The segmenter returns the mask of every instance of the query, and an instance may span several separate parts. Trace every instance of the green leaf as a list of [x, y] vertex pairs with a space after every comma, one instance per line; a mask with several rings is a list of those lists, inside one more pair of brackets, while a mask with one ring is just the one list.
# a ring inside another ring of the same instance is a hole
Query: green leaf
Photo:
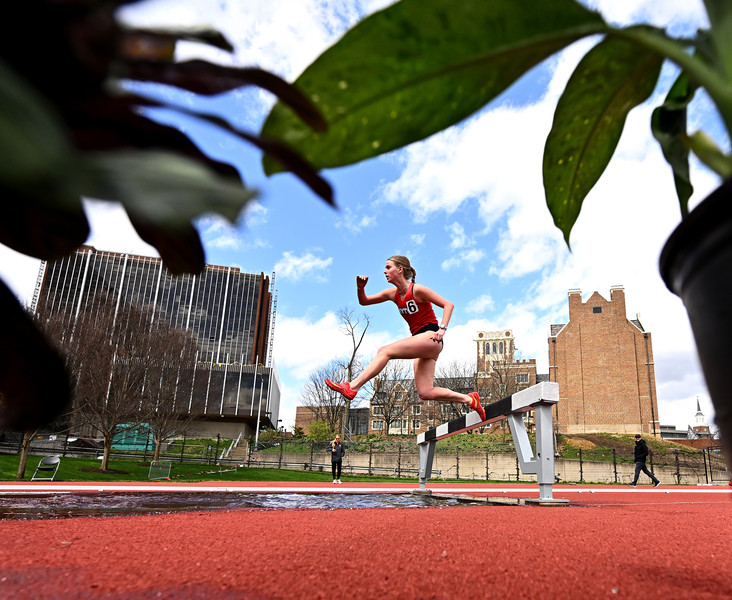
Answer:
[[0, 242], [22, 253], [47, 260], [59, 259], [84, 242], [88, 234], [88, 225], [82, 208], [79, 190], [88, 175], [67, 138], [65, 127], [45, 99], [0, 61]]
[[41, 95], [28, 85], [0, 59], [0, 181], [14, 185], [33, 180], [38, 177], [51, 178], [57, 176], [60, 169], [69, 166], [69, 155], [73, 153], [60, 119]]
[[152, 61], [134, 62], [125, 65], [125, 77], [142, 81], [162, 83], [201, 94], [212, 95], [251, 85], [255, 85], [275, 95], [312, 128], [320, 132], [327, 128], [326, 122], [309, 99], [296, 87], [270, 72], [255, 68], [236, 68], [217, 65], [200, 60], [192, 60], [173, 64]]
[[732, 3], [728, 0], [704, 0], [710, 23], [710, 28], [709, 32], [715, 52], [714, 63], [718, 71], [723, 75], [724, 79], [728, 82], [732, 80]]
[[[335, 167], [354, 163], [403, 146], [426, 137], [464, 119], [488, 103], [534, 66], [579, 38], [607, 30], [601, 17], [571, 0], [543, 0], [530, 5], [512, 0], [496, 0], [479, 2], [435, 0], [403, 0], [363, 20], [308, 67], [294, 84], [309, 96], [329, 124], [328, 133], [317, 133], [304, 126], [287, 107], [277, 103], [265, 122], [261, 135], [285, 141], [317, 168]], [[272, 173], [282, 168], [268, 157], [263, 158], [266, 173]]]
[[691, 149], [703, 163], [723, 178], [727, 178], [732, 176], [732, 156], [724, 154], [714, 141], [702, 131], [697, 131], [689, 137], [689, 144]]
[[159, 222], [171, 225], [186, 223], [203, 214], [216, 213], [234, 222], [245, 205], [257, 195], [256, 191], [245, 188], [239, 180], [221, 177], [197, 161], [171, 153], [156, 151], [120, 151], [101, 153], [90, 156], [89, 161], [96, 174], [95, 183], [87, 195], [101, 199], [120, 201], [129, 212], [150, 222]]
[[26, 188], [23, 193], [0, 185], [0, 243], [24, 254], [45, 260], [55, 260], [63, 257], [70, 253], [88, 238], [89, 228], [79, 195], [75, 194], [64, 198], [62, 190], [51, 185], [40, 185]]
[[141, 239], [157, 249], [166, 267], [172, 274], [177, 275], [185, 273], [200, 273], [205, 265], [205, 253], [198, 232], [192, 224], [179, 223], [173, 228], [167, 228], [165, 224], [153, 223], [137, 218], [134, 214], [128, 215], [133, 226]]
[[653, 111], [651, 122], [652, 133], [661, 146], [664, 156], [671, 167], [679, 200], [682, 217], [688, 215], [688, 201], [694, 190], [690, 180], [689, 165], [689, 150], [687, 136], [687, 106], [694, 96], [696, 87], [691, 84], [686, 74], [682, 72], [672, 86], [663, 104]]
[[8, 288], [0, 280], [0, 312], [3, 316], [3, 326], [0, 330], [0, 428], [25, 431], [47, 424], [64, 412], [70, 403], [70, 388], [63, 361], [54, 349], [37, 329]]
[[93, 186], [87, 190], [87, 195], [95, 198], [119, 201], [125, 208], [133, 224], [143, 239], [156, 247], [170, 270], [175, 273], [201, 271], [203, 257], [198, 236], [191, 224], [194, 219], [205, 214], [216, 213], [234, 222], [246, 204], [257, 196], [255, 191], [245, 188], [239, 180], [221, 177], [197, 161], [170, 153], [155, 151], [121, 151], [96, 154], [88, 160], [96, 176]]
[[655, 87], [663, 60], [659, 55], [632, 42], [609, 36], [598, 44], [583, 57], [569, 80], [556, 108], [553, 124], [545, 146], [543, 165], [543, 176], [547, 204], [557, 226], [563, 233], [567, 243], [572, 228], [579, 214], [584, 199], [604, 171], [617, 146], [628, 112], [648, 98]]

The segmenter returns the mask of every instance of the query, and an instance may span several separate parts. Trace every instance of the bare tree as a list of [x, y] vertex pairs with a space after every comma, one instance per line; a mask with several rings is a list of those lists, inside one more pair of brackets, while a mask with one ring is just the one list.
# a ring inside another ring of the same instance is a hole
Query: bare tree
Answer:
[[38, 429], [35, 430], [31, 430], [24, 432], [23, 438], [21, 444], [21, 451], [19, 459], [19, 464], [16, 475], [16, 480], [24, 480], [31, 442], [38, 432]]
[[196, 339], [192, 334], [175, 328], [162, 319], [158, 319], [153, 324], [146, 368], [146, 381], [142, 398], [142, 407], [145, 421], [149, 424], [155, 446], [153, 461], [159, 461], [162, 444], [169, 439], [184, 432], [190, 425], [196, 413], [191, 407], [189, 411], [189, 401], [192, 395], [196, 354]]
[[[475, 378], [475, 368], [473, 363], [454, 361], [446, 364], [438, 364], [435, 376], [435, 386], [440, 387], [445, 387], [463, 394], [476, 391]], [[444, 422], [466, 414], [467, 409], [465, 404], [454, 402], [439, 402], [439, 417], [435, 417]]]
[[323, 383], [326, 378], [337, 381], [344, 378], [345, 368], [341, 361], [334, 360], [310, 373], [308, 383], [304, 386], [301, 396], [302, 404], [307, 407], [313, 413], [314, 421], [324, 421], [332, 431], [338, 430], [344, 417], [344, 405], [349, 403], [338, 393], [330, 389]]
[[[373, 387], [374, 391], [371, 402], [372, 414], [383, 418], [385, 429], [385, 434], [389, 435], [391, 427], [395, 422], [400, 421], [409, 416], [412, 407], [420, 404], [413, 378], [409, 361], [401, 360], [394, 360], [389, 362], [385, 368], [374, 380]], [[407, 432], [411, 429], [408, 423]]]
[[[484, 396], [487, 400], [485, 404], [498, 401], [517, 392], [525, 387], [518, 383], [517, 375], [519, 371], [512, 362], [508, 362], [504, 360], [493, 360], [490, 364], [490, 368], [486, 377], [476, 379], [482, 399]], [[505, 442], [508, 425], [507, 419], [503, 419], [499, 424], [503, 435], [503, 441]]]
[[[71, 321], [67, 312], [52, 314], [45, 304], [39, 304], [37, 311], [33, 313], [29, 312], [28, 316], [50, 346], [61, 356], [65, 370], [70, 373], [68, 357], [62, 351], [63, 343]], [[36, 427], [25, 430], [20, 447], [19, 463], [16, 475], [16, 479], [20, 480], [24, 479], [32, 441], [42, 430], [49, 431], [59, 431], [68, 430], [72, 406], [66, 406], [65, 411], [54, 420], [42, 428]], [[3, 396], [0, 392], [0, 406]], [[73, 384], [70, 390], [73, 394]]]
[[[341, 324], [341, 329], [349, 338], [351, 342], [351, 354], [345, 362], [346, 381], [351, 381], [354, 377], [354, 371], [361, 368], [358, 352], [370, 323], [369, 317], [363, 313], [359, 316], [355, 316], [353, 311], [347, 308], [341, 308], [338, 312], [338, 317]], [[341, 435], [346, 438], [348, 431], [348, 425], [350, 413], [351, 403], [344, 398], [342, 398], [344, 406], [343, 417], [341, 421]]]
[[154, 317], [154, 311], [132, 304], [124, 304], [119, 306], [110, 298], [98, 298], [85, 310], [80, 313], [75, 322], [71, 343], [67, 346], [74, 360], [74, 370], [76, 378], [75, 400], [80, 419], [100, 433], [103, 439], [104, 448], [100, 471], [108, 470], [110, 455], [114, 438], [127, 429], [135, 427], [140, 423], [143, 392], [146, 381], [148, 356], [151, 336], [150, 325]]

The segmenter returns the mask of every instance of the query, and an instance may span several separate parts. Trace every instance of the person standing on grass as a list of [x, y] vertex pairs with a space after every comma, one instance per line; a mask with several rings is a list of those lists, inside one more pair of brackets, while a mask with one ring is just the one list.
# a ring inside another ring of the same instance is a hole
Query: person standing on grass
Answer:
[[346, 451], [345, 445], [341, 443], [341, 439], [340, 435], [336, 435], [335, 439], [330, 443], [331, 457], [333, 480], [333, 484], [340, 484], [342, 483], [340, 479], [342, 467], [342, 459]]
[[[406, 256], [396, 255], [387, 260], [384, 270], [386, 281], [397, 289], [388, 288], [373, 295], [366, 295], [365, 288], [369, 278], [365, 276], [356, 276], [358, 302], [363, 306], [393, 301], [410, 328], [412, 336], [381, 347], [375, 357], [359, 376], [349, 382], [336, 383], [325, 378], [326, 385], [352, 401], [360, 388], [384, 369], [390, 359], [414, 359], [414, 379], [419, 397], [423, 400], [433, 400], [462, 403], [477, 411], [482, 421], [486, 416], [477, 392], [463, 394], [444, 388], [434, 386], [436, 361], [443, 348], [443, 337], [446, 331], [453, 311], [454, 305], [426, 286], [415, 283], [416, 271]], [[438, 324], [432, 304], [443, 309], [442, 321]]]
[[636, 434], [634, 454], [635, 468], [635, 473], [633, 482], [629, 484], [632, 487], [636, 487], [641, 470], [652, 479], [654, 487], [660, 486], [660, 482], [646, 466], [646, 459], [649, 453], [649, 450], [645, 441], [640, 434]]

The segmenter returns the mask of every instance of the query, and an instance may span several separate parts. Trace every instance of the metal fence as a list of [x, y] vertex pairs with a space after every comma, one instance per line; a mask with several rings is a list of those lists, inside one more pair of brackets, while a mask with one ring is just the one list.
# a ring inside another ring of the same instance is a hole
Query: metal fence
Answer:
[[[168, 461], [289, 469], [324, 472], [331, 472], [329, 443], [305, 439], [259, 442], [255, 449], [254, 440], [231, 440], [220, 438], [213, 440], [176, 439], [164, 446], [160, 459]], [[495, 441], [487, 445], [481, 436], [464, 435], [437, 443], [432, 479], [512, 481], [533, 481], [534, 475], [522, 475], [512, 441]], [[343, 460], [343, 473], [416, 478], [419, 472], [419, 457], [417, 444], [410, 440], [392, 440], [346, 441], [347, 452]], [[647, 465], [664, 484], [694, 485], [703, 484], [728, 484], [730, 477], [720, 448], [696, 449], [686, 447], [662, 452], [651, 452]], [[577, 450], [570, 454], [555, 457], [556, 482], [629, 483], [634, 475], [634, 455], [613, 450]], [[33, 440], [30, 454], [99, 458], [103, 449], [74, 447], [63, 435], [53, 439]], [[0, 453], [17, 454], [21, 451], [22, 436], [5, 433], [0, 444]], [[136, 458], [144, 462], [153, 459], [153, 448], [133, 453], [113, 451], [111, 458]]]
[[[437, 443], [433, 477], [460, 480], [532, 481], [536, 476], [522, 475], [512, 442], [479, 445], [480, 440], [465, 439], [451, 444]], [[652, 452], [647, 462], [649, 468], [666, 484], [727, 484], [730, 477], [720, 448], [703, 449], [683, 448], [660, 452]], [[416, 442], [385, 441], [346, 442], [347, 451], [343, 461], [343, 472], [400, 477], [417, 477], [419, 470], [419, 456]], [[635, 466], [633, 454], [609, 450], [586, 451], [579, 450], [571, 455], [555, 457], [556, 482], [628, 483], [633, 479]], [[305, 439], [260, 443], [256, 447], [250, 442], [245, 464], [253, 466], [319, 471], [330, 471], [329, 442], [317, 442]]]
[[[213, 464], [232, 461], [225, 459], [234, 441], [219, 437], [210, 440], [178, 438], [162, 445], [161, 458], [168, 461]], [[63, 457], [71, 457], [96, 459], [101, 457], [104, 450], [100, 441], [84, 440], [84, 444], [80, 445], [64, 434], [56, 436], [42, 435], [31, 441], [29, 455], [57, 455]], [[154, 448], [152, 442], [141, 450], [133, 451], [112, 448], [111, 459], [132, 458], [146, 462], [154, 458]], [[15, 432], [3, 432], [0, 448], [0, 454], [20, 454], [22, 448], [23, 434]]]

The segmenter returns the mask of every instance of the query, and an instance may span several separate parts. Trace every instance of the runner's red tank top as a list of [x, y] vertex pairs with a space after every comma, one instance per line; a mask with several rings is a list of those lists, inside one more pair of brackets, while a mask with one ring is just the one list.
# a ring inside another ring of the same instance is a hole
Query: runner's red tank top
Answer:
[[398, 307], [400, 313], [409, 325], [410, 331], [413, 335], [427, 325], [438, 323], [434, 310], [430, 302], [417, 302], [413, 296], [413, 289], [414, 283], [410, 283], [406, 294], [404, 300], [400, 299], [398, 290], [395, 290], [395, 301]]

